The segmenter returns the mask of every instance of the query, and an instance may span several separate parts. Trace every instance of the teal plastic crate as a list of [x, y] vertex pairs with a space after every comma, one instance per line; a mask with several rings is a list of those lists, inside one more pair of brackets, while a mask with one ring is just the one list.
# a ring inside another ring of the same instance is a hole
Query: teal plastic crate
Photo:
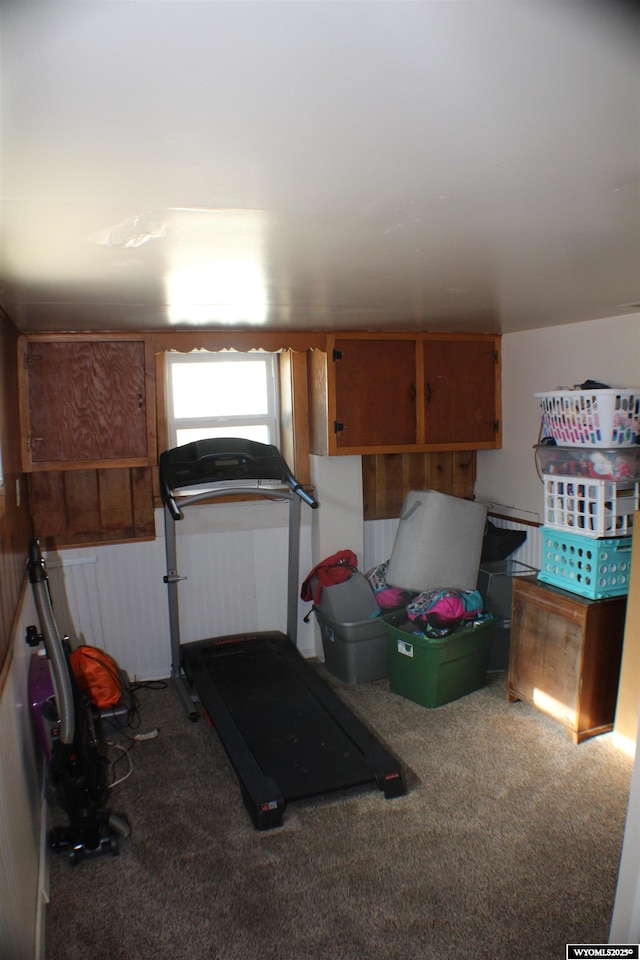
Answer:
[[391, 690], [424, 706], [434, 708], [458, 699], [479, 689], [486, 684], [491, 642], [498, 617], [492, 616], [474, 627], [463, 628], [445, 637], [431, 638], [410, 631], [420, 627], [408, 620], [405, 612], [388, 614], [383, 617], [389, 644], [389, 674]]
[[538, 580], [593, 600], [628, 595], [632, 537], [622, 537], [599, 539], [577, 534], [570, 534], [541, 526], [542, 544], [542, 557]]

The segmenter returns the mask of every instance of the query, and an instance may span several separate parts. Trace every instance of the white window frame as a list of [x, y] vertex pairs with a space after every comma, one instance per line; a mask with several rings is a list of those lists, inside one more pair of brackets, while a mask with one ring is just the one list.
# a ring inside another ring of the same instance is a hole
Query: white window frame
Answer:
[[[212, 352], [201, 351], [197, 353], [185, 353], [169, 352], [165, 354], [165, 378], [169, 448], [177, 447], [177, 429], [216, 427], [230, 427], [230, 435], [242, 436], [242, 428], [246, 426], [266, 425], [269, 432], [269, 442], [279, 448], [280, 439], [279, 420], [279, 367], [277, 354], [263, 352], [245, 353], [234, 351]], [[246, 415], [219, 417], [185, 418], [177, 418], [173, 416], [174, 405], [173, 382], [171, 372], [173, 364], [201, 362], [203, 363], [242, 362], [246, 361], [267, 363], [268, 409], [266, 415], [252, 416]]]

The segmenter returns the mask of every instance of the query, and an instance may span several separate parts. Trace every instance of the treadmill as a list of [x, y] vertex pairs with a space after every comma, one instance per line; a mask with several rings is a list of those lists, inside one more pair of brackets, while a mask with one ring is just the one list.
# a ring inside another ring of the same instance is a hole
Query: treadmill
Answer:
[[[300, 509], [302, 500], [314, 510], [319, 503], [301, 487], [275, 446], [237, 438], [199, 440], [161, 453], [159, 475], [164, 508], [168, 598], [172, 657], [172, 678], [192, 722], [204, 713], [217, 734], [239, 781], [242, 797], [255, 828], [261, 831], [282, 825], [286, 803], [358, 786], [375, 785], [389, 799], [407, 793], [403, 768], [300, 653], [296, 645], [297, 629]], [[185, 578], [177, 573], [176, 526], [188, 506], [232, 495], [249, 495], [289, 502], [287, 634], [277, 631], [235, 634], [181, 644], [179, 622], [178, 585]]]

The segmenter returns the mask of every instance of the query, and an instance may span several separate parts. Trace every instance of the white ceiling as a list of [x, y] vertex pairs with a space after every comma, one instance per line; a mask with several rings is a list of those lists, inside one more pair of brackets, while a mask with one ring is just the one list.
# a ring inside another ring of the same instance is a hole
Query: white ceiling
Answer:
[[608, 0], [477, 0], [260, 2], [192, 0], [4, 0], [1, 6], [1, 150], [0, 301], [20, 330], [111, 330], [238, 326], [337, 329], [373, 328], [508, 332], [632, 313], [640, 298], [640, 34], [635, 5]]

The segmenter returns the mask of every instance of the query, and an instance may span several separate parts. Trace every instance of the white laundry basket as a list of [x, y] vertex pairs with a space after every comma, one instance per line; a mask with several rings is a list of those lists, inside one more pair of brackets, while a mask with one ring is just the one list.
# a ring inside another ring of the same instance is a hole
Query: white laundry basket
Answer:
[[573, 447], [587, 447], [598, 448], [627, 447], [635, 445], [640, 437], [640, 388], [588, 389], [579, 389], [534, 393], [541, 406], [543, 423], [548, 435], [555, 439], [558, 444]]

